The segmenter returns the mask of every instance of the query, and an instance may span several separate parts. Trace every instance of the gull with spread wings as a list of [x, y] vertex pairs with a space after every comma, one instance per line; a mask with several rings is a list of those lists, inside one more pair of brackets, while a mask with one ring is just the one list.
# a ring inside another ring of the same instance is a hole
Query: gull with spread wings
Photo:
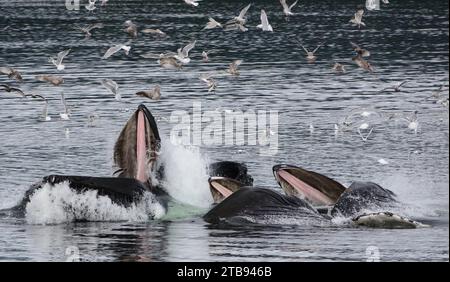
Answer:
[[196, 41], [195, 41], [191, 43], [182, 48], [179, 48], [176, 55], [174, 55], [174, 58], [181, 62], [183, 64], [187, 64], [189, 63], [191, 59], [189, 57], [189, 52], [195, 47]]
[[309, 51], [307, 48], [302, 45], [301, 46], [306, 53], [306, 58], [308, 61], [309, 62], [314, 62], [317, 58], [318, 57], [314, 54], [318, 51], [319, 48], [323, 46], [323, 43], [319, 44], [313, 51]]
[[119, 101], [121, 100], [121, 96], [118, 90], [119, 88], [118, 84], [113, 80], [111, 79], [102, 79], [101, 82], [101, 84], [113, 94], [115, 95], [115, 99]]
[[99, 29], [104, 27], [104, 24], [102, 23], [95, 23], [97, 24], [92, 24], [82, 27], [77, 26], [76, 28], [81, 31], [85, 33], [85, 39], [89, 39], [92, 35], [91, 31], [95, 29]]
[[62, 64], [65, 57], [70, 53], [71, 49], [67, 49], [63, 51], [62, 51], [57, 54], [57, 57], [51, 57], [49, 58], [49, 62], [53, 63], [56, 66], [58, 71], [61, 71], [65, 69], [65, 65]]
[[293, 11], [291, 11], [294, 6], [298, 3], [298, 0], [293, 3], [292, 5], [288, 6], [287, 2], [285, 1], [287, 0], [280, 0], [280, 2], [283, 8], [283, 13], [287, 16], [293, 15], [295, 14], [291, 12]]
[[131, 46], [128, 45], [126, 45], [130, 43], [125, 43], [127, 44], [120, 44], [110, 47], [106, 52], [102, 58], [103, 59], [107, 59], [113, 55], [121, 50], [124, 50], [126, 55], [128, 55], [130, 50], [131, 50]]
[[359, 27], [357, 28], [361, 28], [361, 26], [364, 26], [365, 28], [366, 24], [362, 21], [362, 18], [364, 14], [364, 10], [363, 8], [359, 8], [354, 15], [354, 17], [349, 21], [354, 25]]
[[260, 19], [261, 17], [261, 24], [260, 24], [256, 27], [262, 29], [262, 31], [268, 31], [273, 32], [273, 29], [271, 25], [269, 24], [267, 15], [265, 11], [266, 10], [261, 10], [261, 14]]

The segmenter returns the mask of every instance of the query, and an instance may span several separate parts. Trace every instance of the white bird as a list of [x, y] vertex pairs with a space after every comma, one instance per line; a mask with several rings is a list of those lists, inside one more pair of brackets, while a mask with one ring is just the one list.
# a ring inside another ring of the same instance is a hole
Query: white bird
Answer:
[[203, 51], [202, 54], [203, 62], [207, 63], [208, 61], [209, 63], [209, 56], [208, 56], [210, 52], [211, 51]]
[[269, 24], [266, 12], [264, 11], [266, 10], [261, 10], [261, 17], [260, 15], [261, 20], [261, 24], [256, 27], [259, 28], [263, 30], [264, 31], [269, 31], [273, 32], [273, 29], [271, 25]]
[[70, 110], [68, 108], [64, 94], [65, 93], [61, 93], [61, 101], [63, 105], [64, 109], [64, 113], [60, 113], [60, 118], [63, 120], [69, 120], [70, 118]]
[[316, 58], [315, 54], [317, 51], [323, 44], [321, 44], [317, 46], [312, 52], [310, 51], [302, 45], [301, 47], [303, 48], [306, 53], [307, 57], [306, 57], [309, 62], [313, 62], [315, 61], [317, 57]]
[[209, 21], [208, 22], [204, 28], [205, 29], [210, 29], [219, 28], [217, 27], [221, 28], [223, 27], [222, 24], [221, 24], [215, 20], [211, 17], [209, 17]]
[[362, 18], [364, 13], [364, 9], [361, 8], [357, 10], [357, 11], [354, 15], [354, 17], [349, 21], [354, 24], [352, 25], [358, 26], [358, 28], [362, 28], [360, 27], [363, 26], [365, 27], [366, 25], [362, 20]]
[[240, 14], [236, 17], [235, 16], [233, 20], [241, 24], [242, 25], [244, 25], [246, 23], [246, 19], [245, 16], [247, 12], [251, 6], [251, 4], [250, 4], [245, 7], [245, 8], [241, 10]]
[[190, 62], [189, 53], [195, 46], [196, 42], [197, 41], [195, 41], [191, 43], [182, 48], [180, 48], [177, 50], [177, 54], [173, 57], [182, 63], [183, 64], [187, 64]]
[[208, 74], [207, 75], [203, 75], [199, 77], [200, 80], [206, 83], [206, 84], [208, 88], [208, 93], [213, 92], [215, 92], [215, 90], [217, 87], [217, 83], [212, 77], [212, 75]]
[[88, 25], [84, 27], [78, 27], [76, 28], [85, 33], [85, 38], [87, 39], [91, 37], [92, 35], [91, 30], [98, 28], [103, 28], [104, 26], [104, 24], [102, 23], [98, 23], [94, 24]]
[[183, 0], [185, 3], [191, 6], [197, 7], [199, 4], [198, 2], [202, 0]]
[[298, 3], [298, 0], [293, 3], [292, 5], [288, 6], [288, 3], [287, 5], [286, 0], [280, 0], [280, 2], [283, 8], [283, 13], [287, 16], [294, 15], [291, 11], [294, 6]]
[[240, 74], [238, 70], [238, 67], [242, 64], [243, 60], [234, 60], [229, 66], [228, 70], [226, 71], [232, 75], [237, 76]]
[[85, 6], [86, 9], [90, 12], [91, 12], [97, 8], [95, 6], [96, 0], [89, 0], [89, 4]]
[[120, 50], [124, 50], [126, 55], [128, 55], [130, 50], [131, 50], [131, 46], [129, 46], [125, 44], [120, 44], [109, 48], [106, 52], [102, 58], [103, 59], [107, 59], [113, 55], [114, 54], [120, 51]]
[[68, 55], [71, 50], [72, 49], [68, 49], [63, 51], [62, 51], [58, 53], [56, 59], [55, 57], [51, 57], [49, 58], [49, 62], [53, 63], [57, 68], [57, 70], [61, 71], [65, 69], [65, 65], [62, 64], [64, 58]]
[[110, 79], [102, 79], [101, 82], [101, 84], [113, 94], [115, 95], [115, 99], [119, 101], [120, 99], [121, 101], [121, 96], [119, 92], [118, 91], [119, 87], [118, 84], [114, 81]]

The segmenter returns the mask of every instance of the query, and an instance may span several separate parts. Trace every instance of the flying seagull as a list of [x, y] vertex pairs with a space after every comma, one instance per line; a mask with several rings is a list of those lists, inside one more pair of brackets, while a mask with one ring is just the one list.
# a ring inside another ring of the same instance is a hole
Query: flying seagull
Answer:
[[124, 44], [119, 44], [114, 46], [113, 46], [108, 49], [102, 58], [103, 59], [107, 59], [113, 55], [114, 54], [118, 52], [123, 49], [124, 50], [126, 55], [128, 55], [131, 48], [132, 47]]
[[51, 57], [49, 58], [49, 62], [53, 63], [57, 68], [58, 71], [61, 71], [65, 69], [65, 65], [62, 64], [64, 58], [68, 55], [71, 50], [72, 49], [68, 49], [63, 51], [62, 51], [58, 53], [56, 59], [55, 57]]
[[182, 48], [177, 49], [177, 54], [173, 57], [178, 60], [183, 64], [186, 64], [190, 62], [189, 53], [195, 46], [196, 42], [197, 41], [195, 41], [191, 43]]
[[298, 3], [298, 0], [293, 3], [292, 5], [288, 6], [287, 2], [285, 1], [287, 0], [280, 0], [280, 2], [283, 8], [283, 13], [287, 16], [294, 15], [291, 11], [294, 6]]
[[301, 46], [306, 53], [307, 57], [306, 57], [309, 62], [313, 62], [315, 61], [317, 57], [316, 58], [315, 54], [320, 47], [323, 46], [323, 43], [322, 43], [318, 45], [312, 52], [310, 51], [305, 47], [303, 45]]
[[234, 60], [229, 66], [228, 70], [226, 71], [232, 75], [237, 76], [240, 74], [238, 68], [241, 64], [242, 64], [243, 60]]
[[101, 82], [101, 84], [113, 94], [115, 95], [115, 99], [119, 101], [120, 99], [121, 101], [121, 96], [119, 92], [118, 91], [119, 87], [118, 84], [114, 81], [110, 79], [102, 79]]
[[365, 28], [366, 24], [362, 21], [363, 13], [364, 15], [364, 9], [360, 8], [359, 8], [355, 14], [354, 13], [354, 17], [349, 21], [355, 25], [359, 27], [357, 28], [361, 28], [361, 26], [364, 26]]
[[260, 15], [261, 20], [261, 24], [256, 27], [259, 28], [263, 30], [264, 31], [269, 31], [273, 32], [273, 29], [271, 25], [269, 24], [266, 12], [264, 11], [266, 10], [261, 10], [261, 17]]
[[208, 29], [221, 28], [223, 27], [222, 24], [221, 24], [215, 20], [211, 17], [209, 17], [209, 20], [204, 29]]
[[236, 17], [233, 18], [234, 21], [241, 24], [242, 25], [244, 25], [246, 23], [246, 19], [245, 16], [247, 12], [251, 6], [251, 4], [248, 5], [240, 11], [240, 14]]
[[93, 24], [82, 27], [77, 27], [77, 29], [85, 33], [85, 38], [88, 39], [92, 36], [91, 30], [98, 28], [103, 28], [104, 26], [104, 24], [102, 23], [95, 23], [97, 24]]
[[203, 75], [198, 78], [205, 83], [207, 83], [206, 84], [208, 88], [208, 93], [213, 92], [215, 92], [216, 87], [217, 89], [217, 84], [215, 80], [211, 77], [213, 76], [209, 74], [205, 75]]
[[401, 92], [401, 89], [400, 88], [407, 83], [407, 81], [403, 81], [401, 82], [400, 82], [395, 85], [390, 87], [385, 88], [380, 92], [384, 92], [390, 90], [391, 90], [395, 92]]

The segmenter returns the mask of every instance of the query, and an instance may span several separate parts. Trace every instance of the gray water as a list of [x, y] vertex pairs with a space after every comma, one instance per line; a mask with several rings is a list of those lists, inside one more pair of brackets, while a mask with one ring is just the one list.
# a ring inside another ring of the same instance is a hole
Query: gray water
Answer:
[[[448, 86], [449, 40], [448, 1], [395, 1], [365, 15], [367, 27], [360, 30], [348, 23], [360, 1], [302, 1], [294, 10], [297, 14], [286, 21], [278, 1], [256, 1], [249, 12], [249, 32], [201, 31], [209, 15], [222, 22], [236, 15], [248, 3], [240, 1], [202, 1], [199, 7], [192, 8], [179, 1], [111, 1], [106, 8], [99, 7], [91, 14], [82, 7], [80, 11], [67, 11], [63, 1], [0, 1], [0, 64], [17, 68], [24, 75], [25, 83], [18, 85], [2, 74], [0, 82], [19, 86], [25, 91], [45, 96], [49, 101], [50, 122], [39, 121], [43, 103], [0, 92], [0, 208], [9, 208], [17, 203], [31, 184], [48, 174], [68, 174], [106, 176], [112, 175], [112, 146], [122, 127], [138, 104], [144, 103], [158, 119], [168, 117], [175, 110], [192, 111], [192, 102], [201, 102], [203, 110], [222, 108], [237, 110], [279, 110], [278, 153], [272, 156], [261, 155], [259, 146], [200, 146], [199, 159], [245, 161], [257, 185], [278, 189], [271, 171], [272, 165], [280, 163], [295, 164], [327, 175], [347, 185], [356, 180], [374, 181], [394, 191], [404, 204], [402, 214], [431, 225], [431, 229], [395, 230], [351, 228], [337, 224], [319, 227], [285, 223], [276, 225], [221, 228], [207, 224], [199, 217], [208, 209], [183, 206], [170, 219], [141, 222], [136, 221], [36, 224], [26, 219], [0, 218], [0, 261], [59, 261], [67, 259], [66, 248], [77, 246], [82, 260], [95, 261], [149, 260], [154, 261], [363, 261], [367, 259], [366, 249], [370, 246], [378, 248], [381, 261], [448, 261], [449, 257], [449, 164], [448, 109], [428, 97], [445, 82]], [[419, 126], [416, 133], [405, 122], [379, 121], [365, 143], [354, 128], [336, 135], [333, 127], [354, 109], [369, 108], [392, 114], [409, 114], [417, 109]], [[110, 46], [129, 41], [121, 25], [130, 18], [141, 28], [159, 28], [169, 35], [165, 40], [142, 34], [133, 43], [129, 57], [119, 53], [107, 60], [99, 59]], [[191, 62], [180, 71], [162, 70], [154, 59], [144, 59], [141, 54], [173, 51], [193, 40], [197, 40]], [[198, 78], [200, 74], [225, 70], [230, 61], [243, 58], [240, 77], [219, 76], [217, 93], [210, 94]], [[369, 48], [376, 75], [371, 75], [353, 65], [350, 40]], [[144, 100], [133, 94], [158, 83], [162, 87], [161, 101]], [[66, 70], [59, 73], [46, 59], [67, 48], [73, 49], [65, 60]], [[120, 85], [123, 101], [119, 102], [99, 84], [102, 78], [114, 79]], [[34, 80], [34, 75], [57, 74], [64, 76], [65, 82], [60, 88]], [[103, 22], [107, 27], [93, 31], [93, 37], [87, 41], [73, 26]], [[311, 48], [324, 41], [315, 64], [308, 64], [298, 41]], [[275, 33], [264, 33], [256, 29], [261, 7], [266, 10]], [[58, 114], [63, 111], [59, 98], [62, 91], [72, 112], [70, 121], [61, 121]], [[378, 91], [403, 79], [409, 81], [399, 93]], [[173, 125], [162, 119], [158, 124], [161, 133], [167, 140]], [[347, 73], [338, 76], [331, 69], [335, 60], [347, 66]], [[201, 50], [212, 50], [209, 63], [202, 63]], [[184, 187], [188, 196], [198, 187]], [[88, 123], [89, 115], [96, 115], [94, 125]], [[188, 168], [192, 159], [180, 157]], [[190, 178], [188, 169], [181, 177]]]

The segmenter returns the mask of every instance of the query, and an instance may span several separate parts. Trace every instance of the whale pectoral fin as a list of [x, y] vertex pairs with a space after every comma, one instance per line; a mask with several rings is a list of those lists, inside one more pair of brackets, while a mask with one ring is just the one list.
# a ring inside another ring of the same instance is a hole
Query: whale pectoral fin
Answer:
[[352, 218], [352, 223], [358, 226], [362, 226], [374, 228], [397, 229], [410, 229], [419, 228], [430, 227], [430, 226], [401, 216], [390, 212], [379, 212], [373, 213], [365, 214]]

